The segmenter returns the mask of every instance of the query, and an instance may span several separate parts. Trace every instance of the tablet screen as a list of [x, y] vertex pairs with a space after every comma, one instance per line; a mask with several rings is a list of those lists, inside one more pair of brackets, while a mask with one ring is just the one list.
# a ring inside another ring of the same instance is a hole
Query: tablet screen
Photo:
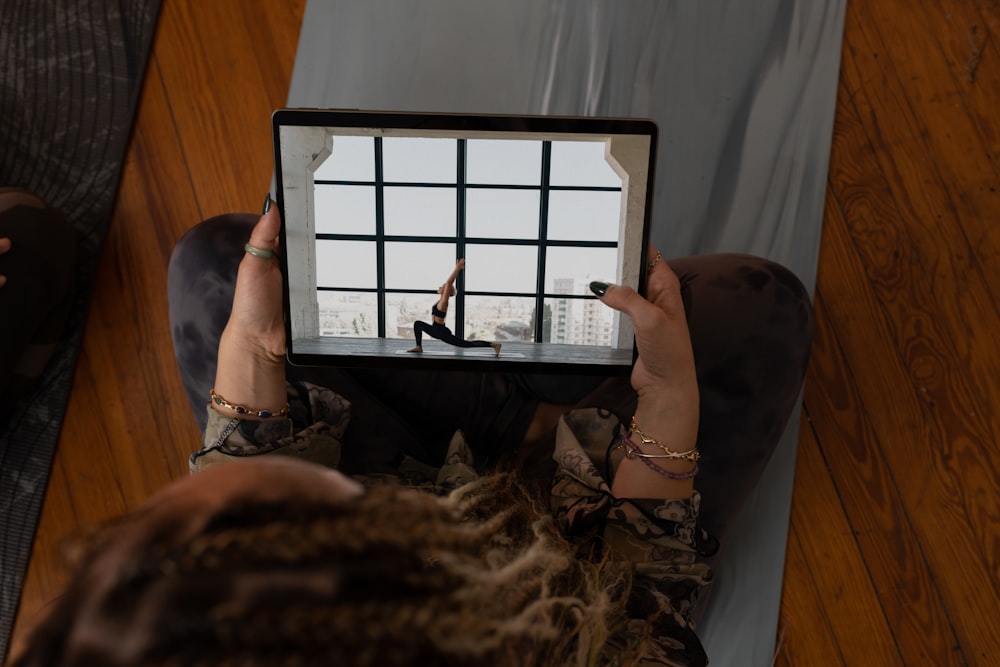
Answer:
[[273, 117], [277, 179], [276, 199], [283, 218], [282, 240], [289, 360], [296, 364], [317, 365], [467, 368], [530, 372], [627, 373], [634, 359], [633, 331], [627, 318], [599, 302], [588, 287], [593, 280], [639, 287], [644, 284], [656, 128], [652, 121], [586, 118], [481, 116], [312, 110], [278, 110]]

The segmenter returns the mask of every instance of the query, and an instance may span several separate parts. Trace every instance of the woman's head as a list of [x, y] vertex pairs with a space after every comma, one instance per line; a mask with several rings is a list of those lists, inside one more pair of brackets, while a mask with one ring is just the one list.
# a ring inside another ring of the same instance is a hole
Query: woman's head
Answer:
[[[350, 482], [329, 493], [318, 483], [330, 472], [301, 464], [230, 466], [212, 479], [211, 470], [160, 495], [110, 531], [86, 561], [67, 592], [30, 637], [23, 656], [13, 665], [294, 664], [409, 665], [484, 664], [587, 664], [619, 643], [607, 640], [622, 623], [629, 582], [626, 567], [609, 561], [598, 567], [577, 559], [548, 516], [537, 511], [526, 492], [506, 477], [492, 477], [443, 497], [397, 486], [375, 487], [363, 493]], [[232, 483], [223, 501], [193, 502], [203, 487], [219, 489], [224, 476], [239, 474], [258, 486], [258, 496], [247, 482]]]
[[456, 288], [455, 288], [454, 284], [445, 284], [440, 286], [437, 290], [438, 294], [443, 295], [447, 288], [449, 296], [455, 296], [456, 292]]

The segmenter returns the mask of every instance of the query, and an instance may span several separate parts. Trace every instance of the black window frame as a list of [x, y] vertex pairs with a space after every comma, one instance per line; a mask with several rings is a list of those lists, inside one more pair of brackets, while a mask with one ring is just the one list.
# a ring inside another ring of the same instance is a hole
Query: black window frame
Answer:
[[[375, 293], [377, 297], [377, 337], [386, 337], [386, 294], [436, 294], [433, 290], [395, 288], [390, 290], [385, 286], [385, 243], [453, 243], [456, 250], [455, 260], [465, 256], [468, 245], [537, 246], [536, 292], [509, 292], [478, 290], [469, 292], [464, 289], [464, 275], [459, 273], [453, 305], [455, 331], [464, 339], [465, 319], [465, 301], [468, 296], [529, 297], [535, 299], [535, 323], [533, 338], [535, 342], [543, 342], [545, 299], [589, 299], [588, 295], [546, 293], [544, 289], [547, 251], [554, 247], [593, 248], [618, 248], [618, 241], [555, 240], [547, 238], [549, 218], [549, 193], [556, 191], [621, 192], [622, 186], [596, 186], [554, 185], [550, 184], [552, 140], [542, 140], [541, 171], [539, 185], [468, 183], [466, 176], [468, 138], [456, 138], [456, 179], [454, 183], [395, 181], [384, 180], [382, 137], [374, 136], [373, 143], [375, 165], [374, 180], [314, 179], [315, 186], [337, 185], [374, 187], [375, 193], [375, 230], [373, 234], [315, 233], [316, 240], [342, 240], [375, 242], [376, 246], [376, 286], [371, 288], [316, 286], [317, 292]], [[539, 192], [538, 238], [518, 239], [491, 237], [469, 237], [466, 230], [467, 214], [467, 194], [470, 189], [509, 190], [534, 190]], [[452, 188], [456, 190], [456, 236], [386, 235], [385, 230], [384, 194], [387, 187]]]

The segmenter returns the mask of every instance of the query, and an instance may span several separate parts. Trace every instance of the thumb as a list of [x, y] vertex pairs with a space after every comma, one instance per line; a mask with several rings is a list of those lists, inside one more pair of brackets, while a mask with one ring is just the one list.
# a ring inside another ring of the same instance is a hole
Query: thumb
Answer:
[[590, 283], [590, 289], [604, 303], [614, 309], [622, 312], [629, 316], [637, 330], [641, 330], [652, 324], [663, 317], [664, 312], [641, 296], [631, 287], [605, 283], [595, 281]]
[[276, 250], [278, 234], [280, 230], [280, 217], [278, 214], [277, 207], [270, 206], [270, 198], [265, 203], [265, 209], [260, 219], [251, 232], [250, 240], [250, 244], [263, 250]]

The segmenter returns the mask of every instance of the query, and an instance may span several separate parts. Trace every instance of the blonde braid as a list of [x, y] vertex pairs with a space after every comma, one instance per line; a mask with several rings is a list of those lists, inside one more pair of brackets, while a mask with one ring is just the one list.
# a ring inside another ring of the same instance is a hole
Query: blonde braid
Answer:
[[[231, 507], [217, 515], [200, 535], [182, 544], [153, 548], [93, 609], [113, 609], [122, 636], [129, 636], [128, 650], [110, 638], [99, 658], [70, 644], [46, 662], [23, 662], [27, 665], [131, 664], [126, 656], [140, 655], [142, 664], [273, 666], [347, 663], [358, 666], [453, 665], [558, 665], [631, 664], [642, 654], [645, 639], [626, 636], [624, 607], [630, 586], [630, 568], [606, 559], [596, 564], [578, 559], [550, 516], [538, 509], [527, 491], [506, 476], [493, 476], [441, 497], [406, 488], [373, 488], [358, 499], [337, 505]], [[73, 605], [86, 598], [85, 582], [62, 602], [64, 626], [52, 627], [50, 636], [70, 637]]]

